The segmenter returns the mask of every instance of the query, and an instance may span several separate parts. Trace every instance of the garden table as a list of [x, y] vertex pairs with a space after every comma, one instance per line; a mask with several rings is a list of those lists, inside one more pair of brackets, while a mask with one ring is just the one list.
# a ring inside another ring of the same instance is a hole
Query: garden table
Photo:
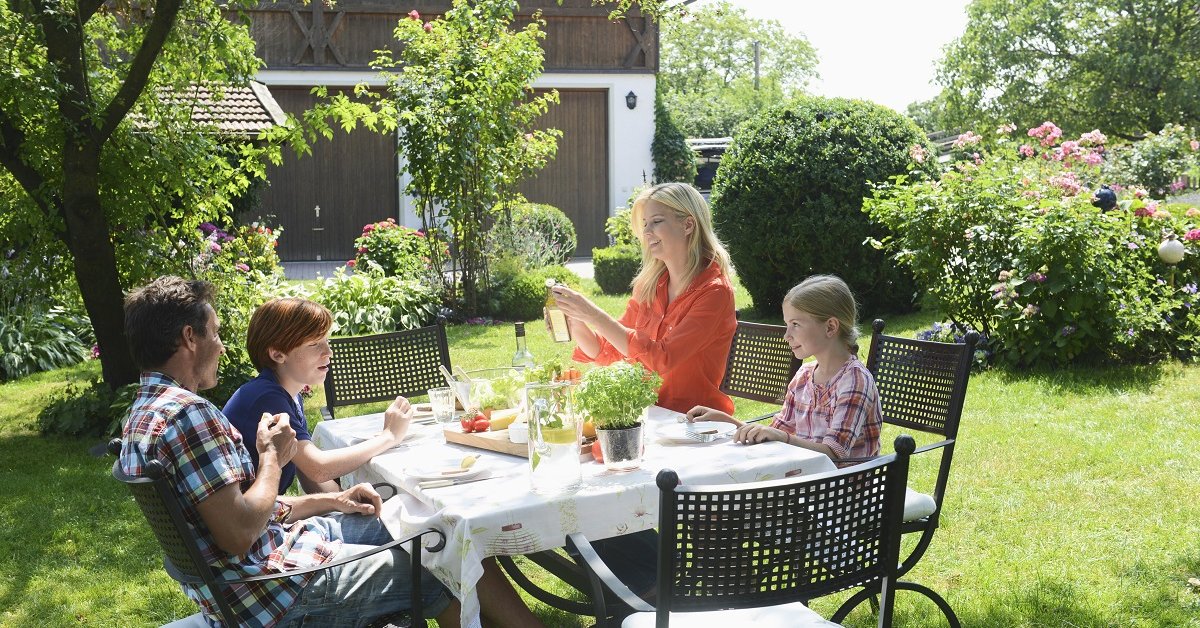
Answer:
[[[673, 468], [687, 484], [719, 484], [761, 481], [836, 470], [834, 464], [823, 454], [777, 442], [746, 446], [733, 443], [729, 438], [707, 443], [658, 440], [657, 432], [676, 424], [681, 414], [653, 406], [648, 412], [644, 459], [640, 469], [621, 473], [609, 472], [601, 463], [587, 462], [582, 465], [583, 486], [575, 492], [551, 496], [535, 494], [530, 489], [527, 459], [443, 442], [437, 425], [413, 425], [414, 434], [401, 445], [378, 456], [342, 480], [350, 482], [389, 482], [402, 490], [386, 503], [380, 516], [395, 538], [432, 526], [446, 533], [447, 545], [443, 551], [422, 553], [424, 565], [461, 601], [463, 626], [478, 625], [479, 602], [475, 587], [483, 572], [482, 562], [486, 557], [530, 554], [562, 547], [567, 534], [581, 532], [590, 539], [601, 539], [655, 528], [659, 493], [654, 478], [662, 468]], [[377, 432], [382, 426], [381, 414], [319, 422], [313, 433], [313, 442], [324, 450], [342, 447]], [[435, 488], [420, 488], [421, 479], [409, 472], [461, 460], [467, 453], [479, 454], [480, 475], [491, 479]]]

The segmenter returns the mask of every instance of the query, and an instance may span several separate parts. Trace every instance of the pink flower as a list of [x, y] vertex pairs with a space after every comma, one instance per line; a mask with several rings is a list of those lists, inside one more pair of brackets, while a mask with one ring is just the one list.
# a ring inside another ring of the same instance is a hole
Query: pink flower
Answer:
[[1097, 129], [1080, 136], [1080, 143], [1088, 145], [1102, 145], [1107, 141], [1107, 137]]
[[1066, 140], [1061, 145], [1061, 150], [1064, 156], [1068, 156], [1073, 154], [1077, 151], [1079, 147], [1079, 143], [1071, 140]]
[[394, 218], [388, 218], [387, 221], [389, 223], [395, 224], [396, 222]]
[[416, 21], [420, 21], [420, 14], [414, 9], [407, 14], [409, 19]]
[[215, 242], [211, 242], [209, 247], [211, 252], [220, 252], [222, 249], [221, 245]]
[[1143, 199], [1148, 196], [1148, 191], [1143, 188], [1135, 188], [1132, 193], [1135, 198], [1139, 199]]
[[358, 253], [367, 253], [368, 249], [368, 248], [364, 246], [358, 248]]
[[1098, 152], [1092, 151], [1085, 154], [1082, 159], [1085, 164], [1093, 166], [1100, 165], [1103, 161], [1103, 156]]
[[351, 260], [347, 261], [346, 266], [350, 268], [354, 268], [356, 265], [356, 260]]
[[1003, 135], [1011, 133], [1017, 129], [1016, 125], [1011, 123], [1007, 123], [1000, 126], [996, 129], [995, 133], [999, 135]]
[[1154, 209], [1148, 206], [1146, 207], [1139, 208], [1134, 211], [1134, 215], [1140, 217], [1150, 217], [1154, 215]]
[[1054, 145], [1062, 135], [1062, 130], [1053, 123], [1049, 121], [1045, 121], [1042, 125], [1030, 129], [1027, 133], [1029, 137], [1036, 137], [1041, 139], [1041, 144], [1046, 147]]
[[534, 134], [532, 133], [525, 133], [524, 137], [526, 141], [533, 141], [534, 139]]
[[243, 272], [249, 272], [250, 268], [249, 266], [244, 263], [237, 263], [235, 266], [237, 269]]
[[93, 359], [99, 359], [100, 355], [100, 349], [98, 344], [94, 344], [91, 350], [91, 355]]
[[1190, 144], [1190, 148], [1194, 151], [1200, 150], [1200, 140], [1191, 140], [1189, 144]]
[[1187, 217], [1194, 217], [1200, 214], [1200, 210], [1194, 207], [1193, 207], [1186, 210], [1185, 215]]
[[1184, 236], [1184, 240], [1189, 241], [1193, 241], [1200, 240], [1200, 229], [1190, 229]]
[[924, 163], [928, 156], [928, 153], [924, 147], [918, 144], [912, 144], [909, 149], [909, 155], [916, 163]]
[[428, 33], [432, 31], [433, 30], [433, 26], [430, 22], [426, 22], [423, 26], [423, 30]]
[[1018, 153], [1023, 157], [1028, 158], [1032, 158], [1035, 153], [1035, 149], [1031, 145], [1027, 144], [1023, 144], [1018, 148]]
[[956, 149], [960, 149], [978, 144], [982, 140], [981, 136], [971, 131], [968, 131], [956, 137], [958, 138], [953, 142], [952, 147]]
[[363, 234], [365, 235], [375, 230], [375, 225], [373, 224], [368, 224], [363, 227]]

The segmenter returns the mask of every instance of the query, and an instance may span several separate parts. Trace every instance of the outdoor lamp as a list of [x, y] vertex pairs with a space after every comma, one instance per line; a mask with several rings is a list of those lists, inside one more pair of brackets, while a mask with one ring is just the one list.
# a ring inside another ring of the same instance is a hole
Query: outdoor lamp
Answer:
[[625, 97], [627, 107], [631, 110], [635, 109], [637, 102], [637, 95], [631, 90]]
[[1185, 255], [1185, 245], [1172, 234], [1166, 237], [1160, 244], [1157, 251], [1160, 258], [1163, 262], [1169, 265], [1173, 265], [1177, 264], [1183, 260]]

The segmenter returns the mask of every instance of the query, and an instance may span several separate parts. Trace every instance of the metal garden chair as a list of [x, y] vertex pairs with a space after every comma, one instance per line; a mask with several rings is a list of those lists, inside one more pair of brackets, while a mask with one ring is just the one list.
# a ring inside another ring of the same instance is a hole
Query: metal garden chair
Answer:
[[656, 478], [660, 493], [657, 609], [635, 595], [611, 573], [582, 534], [569, 535], [566, 542], [579, 554], [579, 563], [589, 574], [596, 617], [606, 617], [604, 589], [611, 591], [636, 612], [621, 623], [624, 628], [683, 626], [834, 626], [806, 607], [808, 600], [863, 585], [882, 593], [878, 626], [891, 626], [894, 590], [903, 586], [897, 575], [904, 496], [914, 439], [903, 434], [895, 440], [896, 453], [853, 467], [823, 474], [752, 483], [702, 486], [681, 485], [676, 472], [663, 469]]
[[333, 354], [332, 363], [325, 380], [326, 407], [322, 409], [323, 420], [333, 420], [335, 407], [394, 400], [398, 396], [425, 395], [429, 389], [447, 385], [439, 367], [450, 369], [450, 355], [444, 326], [439, 324], [412, 330], [367, 336], [329, 338]]
[[[721, 392], [731, 396], [769, 403], [781, 404], [786, 394], [787, 386], [802, 363], [794, 354], [784, 338], [785, 326], [738, 321], [726, 365], [725, 373], [720, 388]], [[761, 421], [773, 417], [772, 412], [749, 421]]]
[[[967, 333], [962, 344], [942, 343], [883, 335], [884, 320], [873, 321], [872, 343], [866, 366], [873, 376], [879, 393], [884, 423], [937, 435], [941, 440], [915, 449], [916, 454], [939, 449], [941, 456], [936, 482], [931, 496], [908, 489], [906, 499], [903, 533], [920, 535], [915, 547], [899, 567], [898, 576], [902, 576], [911, 570], [925, 553], [939, 524], [975, 349], [979, 339], [977, 331]], [[921, 585], [909, 584], [903, 588], [920, 592], [934, 602], [946, 616], [951, 626], [960, 625], [951, 607], [939, 594]], [[868, 588], [855, 595], [842, 607], [847, 613], [874, 592]], [[848, 458], [837, 462], [859, 462], [865, 459]], [[846, 614], [834, 614], [834, 621], [840, 621]]]
[[[125, 484], [136, 501], [164, 552], [164, 568], [171, 577], [181, 583], [206, 586], [215, 594], [224, 626], [239, 626], [228, 597], [234, 595], [235, 585], [285, 578], [317, 572], [361, 559], [374, 554], [407, 544], [412, 566], [411, 580], [413, 605], [405, 615], [410, 626], [425, 626], [420, 592], [422, 540], [427, 535], [436, 537], [436, 542], [425, 550], [436, 552], [445, 547], [445, 536], [440, 530], [431, 528], [409, 537], [392, 541], [363, 552], [314, 567], [229, 580], [222, 579], [203, 559], [193, 530], [184, 517], [181, 503], [172, 486], [169, 474], [162, 463], [154, 459], [146, 465], [146, 476], [134, 477], [124, 473], [118, 460], [113, 465], [112, 474], [115, 479]], [[170, 624], [176, 626], [207, 626], [201, 613]], [[108, 443], [108, 452], [119, 455], [122, 439], [114, 438]], [[402, 620], [393, 615], [379, 618], [373, 625], [382, 626]]]

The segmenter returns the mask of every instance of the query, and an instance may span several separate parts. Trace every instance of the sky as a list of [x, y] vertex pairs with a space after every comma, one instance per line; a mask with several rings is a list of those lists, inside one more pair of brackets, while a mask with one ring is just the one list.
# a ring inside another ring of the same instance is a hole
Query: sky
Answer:
[[[820, 79], [810, 83], [809, 90], [818, 95], [867, 99], [903, 112], [909, 103], [930, 98], [940, 91], [933, 83], [942, 47], [961, 35], [966, 27], [966, 0], [731, 0], [731, 4], [742, 8], [753, 18], [778, 20], [789, 34], [803, 34], [817, 50]], [[698, 0], [692, 8], [714, 4], [716, 0]]]

